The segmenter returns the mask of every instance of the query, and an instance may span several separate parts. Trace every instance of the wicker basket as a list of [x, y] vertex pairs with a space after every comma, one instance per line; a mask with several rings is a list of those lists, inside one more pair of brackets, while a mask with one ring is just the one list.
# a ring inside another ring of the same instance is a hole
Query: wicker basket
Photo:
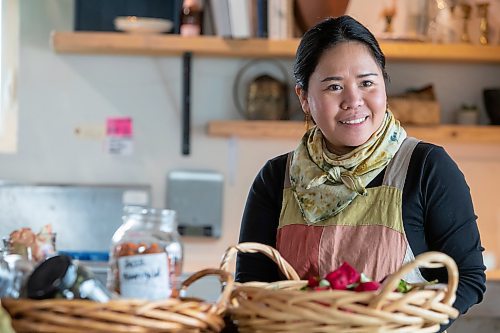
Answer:
[[[288, 280], [270, 283], [252, 282], [235, 285], [228, 310], [241, 333], [248, 332], [341, 332], [346, 333], [371, 332], [437, 332], [442, 324], [448, 323], [449, 318], [456, 318], [460, 312], [451, 306], [454, 301], [458, 280], [458, 272], [455, 262], [447, 255], [437, 252], [428, 252], [416, 257], [414, 261], [405, 265], [389, 277], [379, 291], [361, 292], [333, 290], [308, 292], [299, 290], [306, 285], [307, 281], [300, 280], [296, 272], [280, 255], [275, 249], [258, 243], [242, 243], [227, 249], [221, 263], [221, 268], [226, 270], [238, 252], [247, 253], [263, 253], [274, 261]], [[444, 266], [448, 269], [448, 285], [436, 285], [434, 289], [416, 288], [406, 294], [394, 292], [402, 276], [417, 267], [437, 268]]]
[[13, 327], [17, 333], [27, 332], [76, 333], [101, 332], [112, 333], [121, 332], [218, 332], [224, 327], [223, 315], [228, 304], [230, 294], [233, 287], [233, 279], [231, 274], [217, 269], [206, 269], [193, 274], [181, 284], [181, 290], [185, 289], [191, 284], [206, 275], [217, 275], [226, 287], [215, 304], [208, 303], [198, 299], [190, 298], [181, 298], [176, 295], [169, 299], [158, 301], [132, 300], [121, 299], [103, 303], [84, 300], [50, 299], [46, 300], [14, 299], [2, 299], [2, 306], [11, 314]]

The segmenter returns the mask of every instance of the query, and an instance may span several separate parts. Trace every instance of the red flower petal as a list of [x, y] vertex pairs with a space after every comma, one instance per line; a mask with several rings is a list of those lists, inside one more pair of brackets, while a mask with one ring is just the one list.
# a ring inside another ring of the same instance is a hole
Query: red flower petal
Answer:
[[379, 289], [380, 285], [378, 282], [374, 281], [370, 281], [368, 282], [360, 283], [354, 290], [358, 292], [365, 291], [374, 291]]
[[308, 283], [308, 287], [313, 288], [318, 286], [319, 284], [319, 280], [320, 282], [319, 278], [315, 277], [316, 276], [311, 276], [310, 278], [309, 276]]
[[358, 282], [360, 278], [360, 273], [358, 272], [351, 266], [345, 261], [340, 267], [326, 276], [325, 279], [329, 281], [332, 289], [345, 290], [348, 285]]

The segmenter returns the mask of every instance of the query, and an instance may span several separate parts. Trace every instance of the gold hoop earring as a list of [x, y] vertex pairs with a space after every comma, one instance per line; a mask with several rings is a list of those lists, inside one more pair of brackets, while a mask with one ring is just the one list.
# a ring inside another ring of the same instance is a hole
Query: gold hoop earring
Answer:
[[309, 112], [305, 112], [305, 129], [307, 132], [310, 128], [310, 114]]

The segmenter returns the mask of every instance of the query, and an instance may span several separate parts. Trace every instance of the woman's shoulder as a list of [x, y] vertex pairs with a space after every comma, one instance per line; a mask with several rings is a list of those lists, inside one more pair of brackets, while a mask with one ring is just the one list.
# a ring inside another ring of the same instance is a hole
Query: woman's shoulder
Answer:
[[262, 167], [256, 177], [254, 182], [254, 186], [259, 185], [271, 186], [274, 187], [274, 185], [279, 187], [279, 185], [283, 183], [285, 175], [286, 169], [287, 160], [288, 152], [268, 160]]
[[438, 162], [442, 162], [445, 160], [452, 161], [452, 159], [443, 147], [429, 142], [420, 141], [415, 147], [412, 156], [412, 161], [419, 162], [423, 164], [426, 164]]
[[442, 177], [453, 179], [455, 175], [462, 177], [463, 176], [457, 164], [442, 146], [431, 143], [421, 141], [416, 146], [411, 157], [409, 167], [409, 173], [412, 174], [411, 170], [416, 171], [424, 177], [434, 176], [439, 178]]
[[282, 166], [286, 165], [286, 162], [290, 153], [291, 152], [288, 152], [275, 157], [269, 160], [268, 161], [269, 164], [278, 165]]
[[270, 173], [274, 174], [275, 173], [284, 173], [288, 159], [289, 152], [284, 154], [280, 155], [268, 160], [264, 165], [262, 169], [262, 172]]

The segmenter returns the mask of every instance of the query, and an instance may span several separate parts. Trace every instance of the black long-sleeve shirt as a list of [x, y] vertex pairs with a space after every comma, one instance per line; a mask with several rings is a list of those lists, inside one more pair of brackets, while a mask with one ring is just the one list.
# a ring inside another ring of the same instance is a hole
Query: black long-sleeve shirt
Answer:
[[[469, 188], [461, 171], [443, 148], [427, 143], [420, 143], [416, 146], [410, 161], [402, 196], [402, 213], [405, 233], [412, 251], [416, 255], [429, 251], [438, 251], [448, 254], [456, 261], [459, 272], [459, 282], [454, 305], [461, 313], [465, 313], [471, 306], [481, 301], [486, 288], [481, 244]], [[257, 242], [276, 247], [276, 237], [282, 203], [287, 154], [283, 154], [267, 162], [257, 176], [250, 190], [243, 217], [239, 242]], [[275, 264], [261, 255], [238, 255], [236, 274], [236, 280], [241, 282], [254, 281], [276, 281], [282, 279]], [[428, 270], [422, 269], [422, 276], [428, 280], [437, 280], [447, 283], [447, 274], [445, 269], [436, 269]], [[385, 169], [366, 187], [370, 188], [382, 185]]]

